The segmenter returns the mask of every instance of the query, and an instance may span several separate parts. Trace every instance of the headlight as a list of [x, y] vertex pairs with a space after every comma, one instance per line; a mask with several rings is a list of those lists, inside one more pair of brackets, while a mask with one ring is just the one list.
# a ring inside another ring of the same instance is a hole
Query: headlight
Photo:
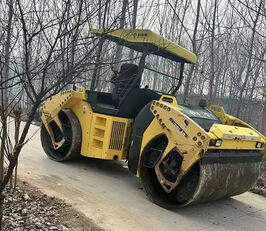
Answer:
[[259, 142], [256, 143], [256, 148], [262, 148], [263, 147], [263, 143]]
[[222, 144], [222, 140], [218, 139], [219, 140], [213, 139], [211, 139], [209, 145], [209, 146], [213, 146], [220, 147]]
[[216, 142], [215, 146], [220, 147], [222, 144], [222, 140], [216, 140]]

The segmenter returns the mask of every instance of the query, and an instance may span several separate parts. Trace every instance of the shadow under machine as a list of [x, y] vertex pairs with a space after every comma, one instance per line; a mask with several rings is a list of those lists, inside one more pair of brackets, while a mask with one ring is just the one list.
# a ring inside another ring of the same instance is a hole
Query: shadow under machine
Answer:
[[[63, 161], [75, 158], [81, 155], [86, 157], [111, 160], [115, 159], [128, 160], [128, 169], [139, 178], [148, 197], [155, 203], [166, 208], [174, 208], [200, 202], [214, 200], [240, 194], [247, 191], [255, 184], [260, 173], [262, 159], [265, 155], [265, 137], [248, 124], [226, 113], [222, 107], [217, 105], [203, 106], [180, 105], [175, 96], [182, 83], [185, 63], [195, 64], [197, 60], [196, 55], [176, 44], [149, 30], [116, 30], [108, 32], [101, 30], [91, 30], [93, 34], [104, 40], [108, 40], [142, 53], [139, 65], [129, 64], [123, 64], [112, 80], [115, 87], [113, 93], [99, 92], [94, 90], [95, 80], [94, 78], [89, 91], [80, 86], [72, 90], [65, 90], [53, 96], [42, 104], [41, 113], [42, 122], [41, 139], [43, 148], [48, 156], [55, 161]], [[145, 64], [145, 60], [148, 55], [155, 55], [179, 63], [179, 77], [176, 84], [166, 93], [140, 87], [144, 69], [148, 68]]]

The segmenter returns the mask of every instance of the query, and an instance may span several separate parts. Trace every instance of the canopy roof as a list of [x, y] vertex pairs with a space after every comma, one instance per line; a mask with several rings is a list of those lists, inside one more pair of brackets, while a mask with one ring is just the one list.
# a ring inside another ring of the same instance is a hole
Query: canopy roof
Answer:
[[101, 29], [92, 29], [91, 33], [99, 36], [103, 36], [107, 39], [112, 41], [120, 45], [125, 46], [136, 51], [161, 56], [176, 62], [182, 62], [191, 63], [195, 64], [197, 62], [197, 58], [195, 54], [163, 37], [158, 34], [151, 31], [152, 30], [140, 29], [122, 29], [106, 32]]

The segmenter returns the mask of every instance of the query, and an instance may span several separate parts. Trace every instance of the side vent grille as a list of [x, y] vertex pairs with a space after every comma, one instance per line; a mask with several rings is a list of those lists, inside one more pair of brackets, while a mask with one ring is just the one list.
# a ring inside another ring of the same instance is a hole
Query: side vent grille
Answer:
[[109, 149], [117, 150], [121, 150], [123, 145], [123, 139], [126, 123], [122, 122], [113, 121], [112, 126], [111, 137], [109, 147]]

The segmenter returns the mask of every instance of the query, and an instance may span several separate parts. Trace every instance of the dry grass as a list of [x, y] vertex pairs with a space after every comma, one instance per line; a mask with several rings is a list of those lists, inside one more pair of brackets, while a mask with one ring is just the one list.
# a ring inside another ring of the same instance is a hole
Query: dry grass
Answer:
[[261, 175], [258, 180], [256, 184], [251, 190], [251, 192], [258, 193], [256, 194], [262, 195], [266, 197], [266, 159], [263, 164], [263, 166], [262, 170]]

